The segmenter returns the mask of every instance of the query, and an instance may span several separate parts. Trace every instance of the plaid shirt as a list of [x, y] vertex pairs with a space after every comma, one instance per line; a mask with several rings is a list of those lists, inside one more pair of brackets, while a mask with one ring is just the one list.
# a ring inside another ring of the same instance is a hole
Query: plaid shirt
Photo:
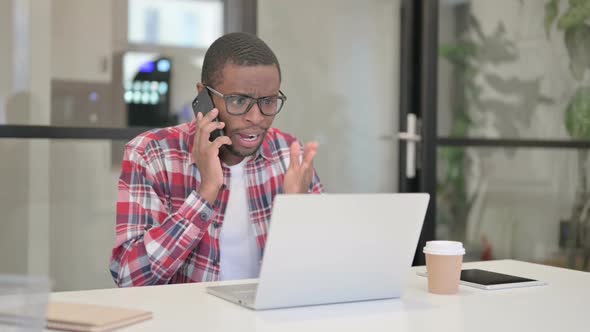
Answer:
[[[229, 196], [229, 169], [223, 165], [224, 183], [214, 204], [210, 204], [198, 194], [200, 183], [200, 173], [194, 162], [191, 151], [197, 123], [193, 121], [179, 126], [149, 131], [138, 136], [127, 144], [118, 187], [119, 193], [117, 206], [116, 239], [110, 262], [110, 270], [116, 284], [122, 287], [174, 283], [181, 283], [219, 280], [219, 240]], [[289, 145], [297, 139], [272, 127], [268, 132], [258, 152], [245, 166], [248, 188], [249, 218], [255, 233], [261, 260], [266, 239], [274, 197], [283, 191], [283, 178], [290, 162]], [[309, 192], [319, 193], [324, 190], [315, 171]]]

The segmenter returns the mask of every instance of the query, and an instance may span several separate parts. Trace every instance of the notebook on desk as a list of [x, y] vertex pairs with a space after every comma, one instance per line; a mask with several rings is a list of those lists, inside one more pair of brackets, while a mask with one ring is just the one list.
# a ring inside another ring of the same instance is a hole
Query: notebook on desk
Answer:
[[47, 314], [47, 328], [58, 330], [89, 332], [96, 332], [109, 331], [147, 320], [152, 319], [152, 313], [147, 311], [123, 308], [86, 304], [53, 302], [49, 304]]

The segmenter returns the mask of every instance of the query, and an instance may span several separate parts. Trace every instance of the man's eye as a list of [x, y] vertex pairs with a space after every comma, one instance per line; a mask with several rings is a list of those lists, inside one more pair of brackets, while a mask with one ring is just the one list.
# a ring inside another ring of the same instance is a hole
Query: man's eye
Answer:
[[271, 105], [275, 103], [275, 99], [273, 98], [262, 99], [262, 104], [267, 105]]
[[241, 106], [247, 103], [248, 99], [249, 98], [243, 97], [241, 97], [237, 96], [239, 97], [234, 97], [232, 100], [232, 104], [236, 105], [237, 106]]

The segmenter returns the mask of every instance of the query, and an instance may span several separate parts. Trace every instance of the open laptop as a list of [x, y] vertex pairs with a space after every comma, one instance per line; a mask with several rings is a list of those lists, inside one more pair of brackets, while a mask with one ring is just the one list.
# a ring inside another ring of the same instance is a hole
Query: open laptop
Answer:
[[233, 285], [210, 286], [206, 288], [208, 293], [249, 308], [258, 310], [400, 297], [405, 286], [429, 202], [429, 195], [423, 193], [409, 194], [363, 194], [279, 195], [275, 198], [265, 252], [258, 282]]

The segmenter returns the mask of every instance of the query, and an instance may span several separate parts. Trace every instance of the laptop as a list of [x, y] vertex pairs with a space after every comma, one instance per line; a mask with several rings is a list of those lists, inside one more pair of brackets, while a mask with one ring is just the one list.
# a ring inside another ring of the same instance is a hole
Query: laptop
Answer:
[[205, 289], [208, 293], [248, 308], [258, 310], [393, 298], [401, 297], [405, 286], [429, 202], [429, 195], [424, 193], [394, 194], [315, 194], [277, 195], [274, 202], [265, 252], [258, 281], [233, 285], [210, 286]]

